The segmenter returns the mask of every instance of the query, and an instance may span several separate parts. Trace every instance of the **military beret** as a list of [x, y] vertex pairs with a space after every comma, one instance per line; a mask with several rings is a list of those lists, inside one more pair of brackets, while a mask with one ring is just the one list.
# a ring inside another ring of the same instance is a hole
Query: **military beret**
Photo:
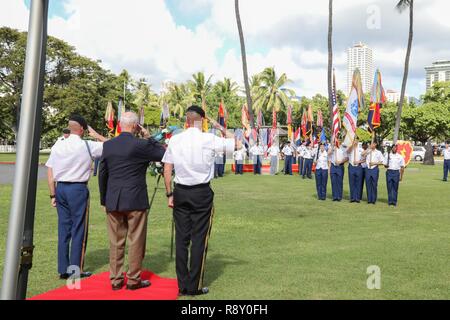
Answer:
[[73, 121], [79, 123], [81, 127], [85, 130], [87, 130], [88, 127], [87, 122], [81, 115], [74, 114], [70, 116], [69, 121]]
[[187, 112], [194, 112], [198, 114], [203, 118], [205, 118], [206, 114], [205, 116], [205, 112], [201, 107], [194, 105], [193, 105], [187, 109]]

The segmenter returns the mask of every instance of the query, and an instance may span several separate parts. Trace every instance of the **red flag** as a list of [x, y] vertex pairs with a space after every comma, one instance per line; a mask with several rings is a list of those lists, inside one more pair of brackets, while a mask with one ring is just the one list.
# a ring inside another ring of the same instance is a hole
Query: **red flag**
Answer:
[[317, 127], [322, 128], [323, 128], [323, 116], [321, 110], [319, 109], [317, 113]]

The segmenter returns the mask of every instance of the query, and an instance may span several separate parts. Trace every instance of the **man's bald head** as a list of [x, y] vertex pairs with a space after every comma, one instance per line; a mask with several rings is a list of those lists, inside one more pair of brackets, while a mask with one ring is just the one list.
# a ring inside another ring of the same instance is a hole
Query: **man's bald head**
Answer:
[[134, 133], [136, 130], [138, 123], [138, 117], [136, 113], [128, 111], [122, 114], [120, 120], [121, 131], [126, 132]]

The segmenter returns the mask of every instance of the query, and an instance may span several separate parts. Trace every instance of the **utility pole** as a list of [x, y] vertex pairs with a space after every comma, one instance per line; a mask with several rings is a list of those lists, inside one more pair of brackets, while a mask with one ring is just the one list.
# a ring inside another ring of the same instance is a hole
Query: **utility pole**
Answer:
[[[47, 36], [48, 0], [32, 0], [31, 4], [27, 44], [25, 68], [20, 113], [20, 125], [17, 138], [17, 155], [12, 196], [12, 200], [9, 218], [6, 250], [0, 299], [5, 300], [11, 300], [24, 297], [27, 285], [28, 271], [31, 267], [35, 201], [36, 197], [37, 172], [42, 109]], [[18, 289], [19, 279], [19, 269], [20, 271], [20, 289]], [[24, 234], [25, 224], [27, 227]]]

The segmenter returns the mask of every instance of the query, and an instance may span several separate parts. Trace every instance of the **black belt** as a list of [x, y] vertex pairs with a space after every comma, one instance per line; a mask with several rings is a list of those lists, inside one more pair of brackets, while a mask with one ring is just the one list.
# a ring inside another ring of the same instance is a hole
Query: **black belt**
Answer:
[[188, 189], [193, 189], [209, 187], [210, 185], [209, 181], [208, 183], [203, 184], [191, 185], [191, 186], [179, 184], [175, 183], [174, 186], [175, 188]]
[[58, 184], [88, 184], [87, 180], [86, 182], [69, 182], [61, 181], [57, 181]]

